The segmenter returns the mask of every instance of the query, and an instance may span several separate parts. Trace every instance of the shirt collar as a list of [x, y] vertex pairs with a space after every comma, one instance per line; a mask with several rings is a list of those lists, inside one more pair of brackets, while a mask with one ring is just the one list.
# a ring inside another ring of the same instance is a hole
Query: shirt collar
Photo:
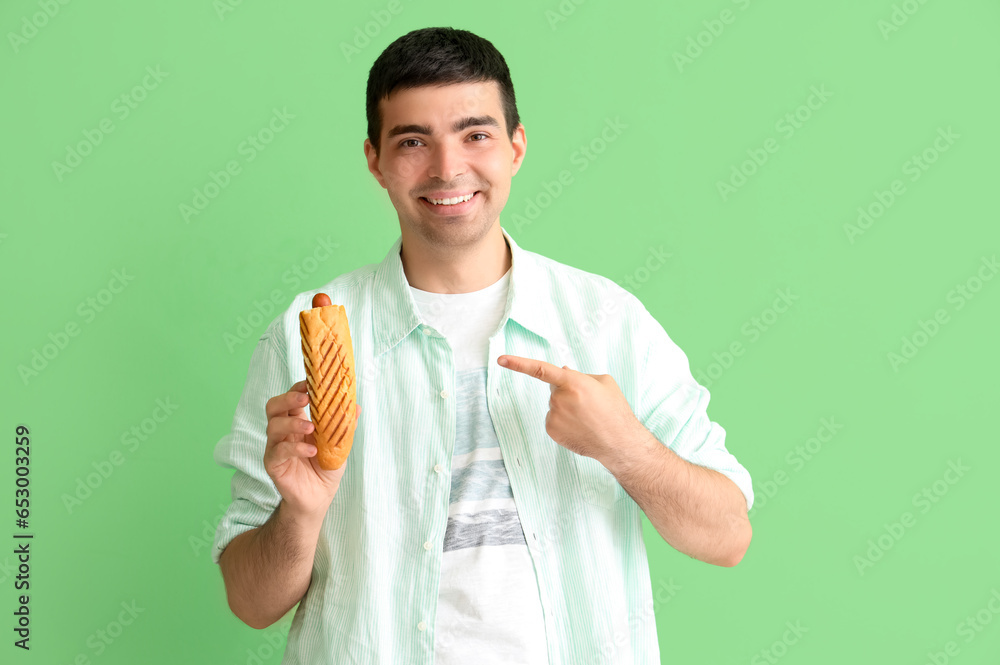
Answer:
[[[401, 262], [400, 252], [402, 241], [401, 235], [394, 243], [376, 270], [374, 286], [373, 325], [375, 344], [374, 352], [376, 356], [392, 348], [422, 323], [418, 308], [410, 290]], [[521, 248], [502, 226], [501, 231], [511, 250], [512, 262], [508, 294], [501, 326], [505, 326], [508, 318], [546, 340], [550, 339], [551, 327], [548, 282], [542, 278], [543, 268], [538, 264], [539, 255]]]

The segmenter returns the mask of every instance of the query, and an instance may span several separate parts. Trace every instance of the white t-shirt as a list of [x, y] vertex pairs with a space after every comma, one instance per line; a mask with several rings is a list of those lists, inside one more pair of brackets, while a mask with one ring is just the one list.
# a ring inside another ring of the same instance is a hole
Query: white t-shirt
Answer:
[[435, 640], [435, 665], [548, 664], [545, 630], [536, 577], [486, 401], [486, 367], [490, 337], [504, 314], [510, 275], [510, 269], [500, 280], [482, 290], [460, 294], [438, 294], [410, 288], [424, 321], [444, 336], [454, 351], [456, 367], [457, 431], [452, 465], [449, 515], [444, 541]]

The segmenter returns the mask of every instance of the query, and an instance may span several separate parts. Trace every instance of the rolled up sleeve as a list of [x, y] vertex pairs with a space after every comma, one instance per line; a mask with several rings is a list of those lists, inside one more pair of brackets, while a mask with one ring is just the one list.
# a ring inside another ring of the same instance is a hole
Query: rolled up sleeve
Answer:
[[271, 324], [260, 339], [251, 357], [245, 386], [235, 411], [230, 433], [220, 439], [215, 448], [214, 459], [221, 466], [235, 469], [231, 484], [232, 502], [217, 526], [212, 551], [213, 560], [218, 563], [223, 550], [238, 535], [265, 523], [279, 504], [281, 497], [264, 468], [263, 460], [266, 444], [266, 403], [270, 398], [288, 391], [292, 387], [284, 354], [280, 350], [276, 341], [281, 339], [280, 318]]
[[656, 438], [688, 462], [720, 472], [732, 480], [744, 494], [749, 512], [754, 500], [752, 481], [749, 473], [727, 449], [725, 443], [725, 430], [717, 423], [710, 420], [707, 414], [710, 392], [693, 378], [686, 355], [670, 338], [662, 325], [642, 306], [639, 315], [639, 348], [645, 347], [645, 358], [637, 374], [640, 381], [637, 417]]

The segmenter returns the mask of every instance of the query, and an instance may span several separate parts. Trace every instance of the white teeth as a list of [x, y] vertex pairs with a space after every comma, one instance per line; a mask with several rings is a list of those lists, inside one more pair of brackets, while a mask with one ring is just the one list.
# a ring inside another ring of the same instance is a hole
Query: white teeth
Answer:
[[458, 203], [468, 201], [473, 197], [474, 193], [461, 197], [454, 197], [446, 199], [437, 199], [427, 198], [430, 202], [436, 205], [454, 205]]

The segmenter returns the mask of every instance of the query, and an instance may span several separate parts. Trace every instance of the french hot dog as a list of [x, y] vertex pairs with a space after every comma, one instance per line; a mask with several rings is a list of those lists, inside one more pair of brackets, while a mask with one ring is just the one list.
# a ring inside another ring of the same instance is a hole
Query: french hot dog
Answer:
[[352, 446], [357, 420], [355, 364], [349, 326], [345, 308], [340, 305], [333, 305], [326, 294], [319, 293], [314, 296], [311, 309], [300, 311], [300, 335], [306, 374], [311, 419], [315, 427], [314, 436], [317, 449], [316, 462], [325, 470], [339, 469], [345, 462]]

